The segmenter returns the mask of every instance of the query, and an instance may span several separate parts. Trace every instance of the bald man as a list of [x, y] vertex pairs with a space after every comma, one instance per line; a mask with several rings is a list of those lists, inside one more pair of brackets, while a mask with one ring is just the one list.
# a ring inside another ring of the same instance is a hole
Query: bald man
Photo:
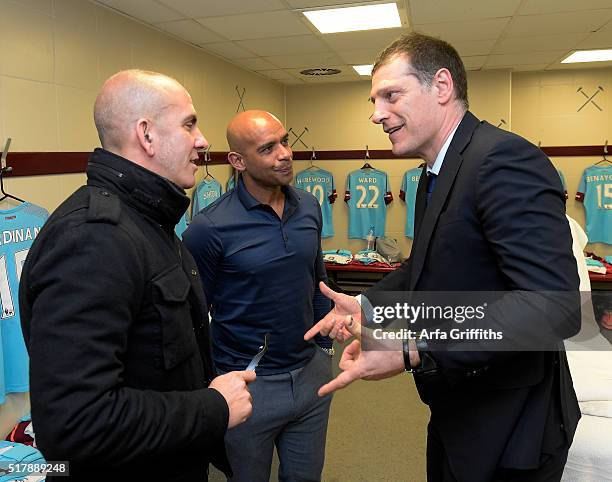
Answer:
[[320, 244], [322, 217], [316, 197], [288, 185], [293, 177], [292, 152], [288, 144], [288, 133], [276, 117], [265, 111], [247, 111], [237, 115], [228, 125], [229, 161], [240, 174], [236, 188], [196, 215], [183, 239], [198, 264], [212, 318], [213, 353], [217, 368], [222, 372], [245, 369], [269, 333], [269, 347], [257, 369], [258, 379], [249, 386], [253, 397], [253, 416], [240, 426], [228, 431], [225, 439], [234, 474], [232, 481], [249, 482], [268, 482], [274, 445], [280, 458], [279, 481], [320, 481], [323, 464], [330, 397], [317, 399], [316, 391], [320, 383], [331, 378], [331, 340], [320, 338], [318, 344], [303, 341], [303, 333], [330, 310], [330, 303], [317, 289], [318, 281], [326, 279]]
[[95, 102], [94, 116], [102, 147], [92, 152], [87, 167], [87, 183], [68, 198], [49, 219], [32, 246], [22, 272], [19, 297], [24, 335], [30, 356], [31, 402], [37, 444], [48, 461], [68, 460], [73, 480], [148, 480], [181, 481], [206, 480], [209, 461], [231, 475], [224, 448], [225, 431], [248, 419], [252, 409], [247, 384], [255, 379], [254, 371], [234, 372], [215, 378], [204, 297], [194, 260], [172, 231], [190, 202], [183, 189], [194, 186], [198, 150], [208, 145], [197, 125], [197, 118], [189, 93], [175, 80], [154, 72], [130, 70], [118, 73], [106, 81]]

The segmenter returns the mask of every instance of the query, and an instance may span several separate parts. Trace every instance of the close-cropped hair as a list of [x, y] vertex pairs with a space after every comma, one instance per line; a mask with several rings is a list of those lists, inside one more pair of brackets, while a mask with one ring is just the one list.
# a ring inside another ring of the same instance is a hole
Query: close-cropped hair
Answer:
[[400, 37], [382, 51], [377, 58], [372, 71], [372, 75], [381, 67], [397, 56], [405, 56], [409, 61], [419, 82], [423, 85], [431, 86], [433, 78], [437, 71], [442, 68], [448, 69], [453, 80], [455, 96], [468, 110], [469, 106], [467, 90], [467, 78], [465, 68], [460, 56], [454, 47], [443, 40], [415, 32], [413, 32]]

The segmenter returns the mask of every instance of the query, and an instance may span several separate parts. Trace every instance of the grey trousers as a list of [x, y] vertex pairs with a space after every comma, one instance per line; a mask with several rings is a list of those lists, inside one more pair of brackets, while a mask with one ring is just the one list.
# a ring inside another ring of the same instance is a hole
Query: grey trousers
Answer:
[[318, 388], [329, 381], [332, 377], [331, 357], [317, 346], [315, 354], [308, 364], [301, 368], [286, 373], [267, 376], [258, 376], [255, 382], [248, 385], [253, 398], [253, 414], [247, 421], [228, 431], [225, 438], [227, 453], [234, 475], [229, 481], [234, 482], [269, 482], [274, 446], [276, 446], [280, 464], [278, 476], [279, 482], [293, 482], [320, 481], [324, 462], [326, 436], [329, 412], [331, 401], [331, 395], [321, 398], [317, 394]]

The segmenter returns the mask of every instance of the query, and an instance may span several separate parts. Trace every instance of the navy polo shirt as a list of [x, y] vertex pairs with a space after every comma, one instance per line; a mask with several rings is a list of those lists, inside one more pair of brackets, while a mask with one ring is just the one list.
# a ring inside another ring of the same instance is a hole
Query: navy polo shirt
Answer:
[[[212, 319], [211, 331], [214, 357], [217, 367], [223, 371], [244, 370], [263, 342], [266, 333], [270, 333], [269, 350], [260, 363], [257, 373], [264, 375], [286, 372], [305, 365], [313, 355], [315, 348], [312, 343], [303, 341], [304, 333], [330, 309], [329, 299], [320, 308], [318, 281], [327, 281], [320, 245], [322, 218], [319, 203], [310, 193], [288, 186], [282, 188], [285, 195], [284, 213], [281, 220], [270, 206], [259, 202], [246, 189], [243, 181], [240, 177], [236, 189], [226, 193], [196, 216], [183, 236], [183, 241], [194, 257], [199, 269]], [[315, 314], [312, 308], [316, 287], [317, 307], [322, 312]]]

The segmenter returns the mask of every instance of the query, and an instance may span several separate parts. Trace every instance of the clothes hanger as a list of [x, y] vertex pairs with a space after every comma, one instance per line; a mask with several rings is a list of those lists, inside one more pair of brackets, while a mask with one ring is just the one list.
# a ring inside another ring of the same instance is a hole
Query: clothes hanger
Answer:
[[0, 201], [7, 199], [12, 199], [22, 203], [27, 202], [22, 199], [8, 193], [4, 189], [3, 178], [4, 180], [4, 174], [12, 171], [12, 167], [6, 165], [6, 161], [10, 144], [12, 139], [8, 137], [0, 158], [0, 193], [3, 195], [0, 197]]
[[314, 161], [316, 160], [316, 154], [314, 146], [312, 148], [312, 152], [311, 157], [309, 161], [309, 165], [307, 169], [318, 169], [318, 166], [314, 165]]
[[608, 155], [608, 141], [606, 140], [604, 145], [603, 154], [603, 159], [602, 159], [596, 163], [595, 164], [595, 165], [599, 165], [604, 163], [612, 165], [612, 161], [608, 160], [606, 156], [607, 153]]
[[204, 155], [205, 175], [202, 180], [205, 180], [209, 178], [213, 181], [215, 179], [213, 175], [209, 172], [208, 167], [210, 160], [211, 160], [210, 151], [212, 144], [209, 144], [209, 145], [205, 151]]
[[369, 150], [368, 145], [366, 145], [365, 162], [361, 169], [374, 169], [373, 166], [371, 166], [369, 162], [370, 158]]

